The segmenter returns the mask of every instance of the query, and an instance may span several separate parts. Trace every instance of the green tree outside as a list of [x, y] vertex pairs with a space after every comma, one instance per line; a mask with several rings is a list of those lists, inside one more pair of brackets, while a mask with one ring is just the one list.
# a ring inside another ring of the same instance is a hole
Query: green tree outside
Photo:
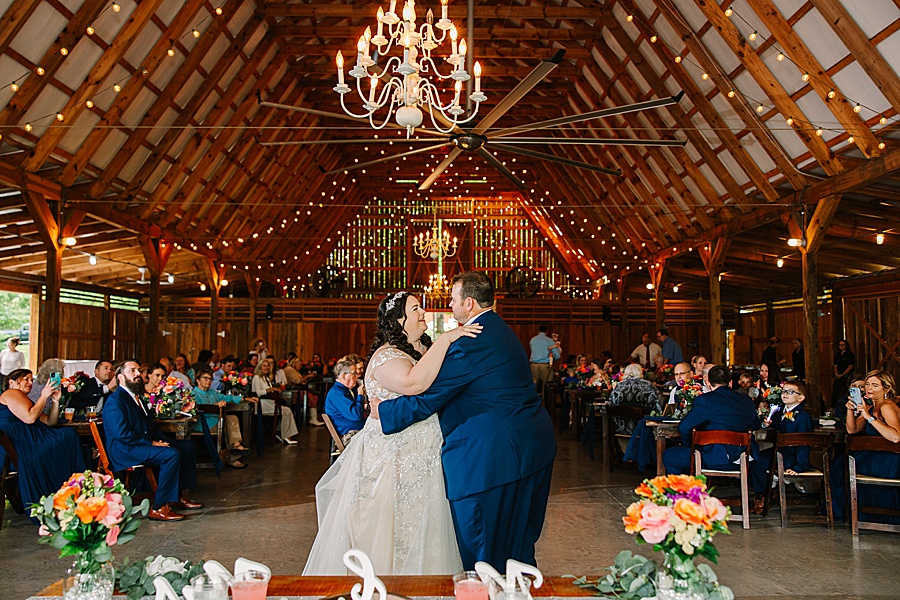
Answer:
[[0, 341], [4, 341], [14, 335], [18, 335], [22, 325], [30, 323], [31, 315], [31, 295], [12, 292], [0, 291]]

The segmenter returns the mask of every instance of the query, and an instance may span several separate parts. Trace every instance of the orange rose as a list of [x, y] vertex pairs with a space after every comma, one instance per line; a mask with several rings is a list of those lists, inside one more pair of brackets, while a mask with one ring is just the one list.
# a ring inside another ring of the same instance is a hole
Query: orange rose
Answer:
[[692, 487], [698, 487], [702, 490], [706, 490], [706, 485], [696, 478], [688, 475], [670, 475], [666, 477], [666, 484], [662, 487], [667, 487], [677, 492], [687, 493]]
[[646, 482], [642, 482], [639, 487], [635, 489], [635, 493], [640, 496], [643, 496], [648, 498], [652, 498], [653, 494], [653, 490]]
[[674, 506], [674, 510], [677, 516], [687, 523], [697, 525], [703, 525], [707, 517], [706, 512], [703, 507], [685, 498], [681, 498], [676, 501]]
[[657, 476], [649, 481], [649, 485], [655, 487], [660, 490], [664, 490], [667, 486], [667, 476]]
[[622, 519], [627, 533], [632, 534], [639, 532], [641, 528], [638, 524], [641, 518], [641, 514], [643, 503], [641, 502], [633, 502], [626, 510], [627, 515]]
[[108, 511], [108, 506], [105, 498], [88, 497], [80, 499], [76, 505], [76, 515], [83, 523], [88, 524], [96, 520], [102, 520], [106, 515]]
[[80, 492], [80, 488], [72, 486], [61, 488], [54, 496], [53, 507], [56, 510], [65, 510], [67, 507], [67, 501], [70, 496], [77, 501]]

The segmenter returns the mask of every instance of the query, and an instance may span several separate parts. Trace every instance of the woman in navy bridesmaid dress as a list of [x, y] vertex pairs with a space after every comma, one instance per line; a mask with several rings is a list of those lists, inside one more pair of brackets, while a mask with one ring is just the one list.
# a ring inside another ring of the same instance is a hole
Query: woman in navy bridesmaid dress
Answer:
[[[885, 371], [877, 370], [868, 373], [865, 378], [865, 400], [859, 407], [850, 400], [847, 404], [847, 432], [852, 435], [864, 432], [870, 436], [881, 436], [896, 444], [900, 443], [900, 410], [896, 403], [895, 383], [891, 374]], [[900, 479], [900, 454], [865, 450], [853, 453], [858, 474], [883, 478]], [[859, 506], [900, 510], [900, 488], [892, 487], [859, 485]], [[833, 463], [831, 473], [835, 519], [844, 519], [846, 515], [847, 495], [847, 456], [838, 456]], [[860, 518], [864, 520], [900, 524], [900, 516], [861, 513]]]
[[[18, 484], [22, 501], [25, 506], [38, 501], [42, 496], [52, 494], [76, 472], [82, 472], [86, 468], [79, 438], [75, 429], [54, 428], [58, 418], [60, 392], [58, 387], [49, 383], [42, 392], [37, 402], [33, 403], [27, 396], [31, 389], [33, 380], [31, 370], [19, 369], [7, 375], [7, 391], [0, 395], [0, 429], [10, 438], [18, 456]], [[0, 463], [6, 457], [0, 448]], [[49, 412], [44, 411], [49, 405]]]

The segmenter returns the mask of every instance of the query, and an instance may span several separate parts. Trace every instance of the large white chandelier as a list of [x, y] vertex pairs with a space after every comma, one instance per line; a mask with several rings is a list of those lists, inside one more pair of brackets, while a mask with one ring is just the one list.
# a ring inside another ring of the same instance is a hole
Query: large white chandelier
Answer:
[[451, 243], [450, 233], [442, 227], [443, 223], [441, 219], [437, 219], [428, 233], [421, 233], [413, 238], [412, 242], [413, 250], [421, 257], [436, 260], [440, 263], [442, 259], [454, 256], [458, 250], [458, 239], [454, 236]]
[[[448, 17], [448, 0], [441, 0], [441, 19], [434, 23], [432, 10], [428, 10], [425, 23], [418, 27], [415, 0], [406, 0], [402, 12], [402, 20], [395, 12], [397, 0], [390, 0], [388, 12], [378, 7], [376, 36], [372, 36], [371, 27], [367, 27], [357, 44], [357, 62], [348, 73], [358, 81], [356, 87], [365, 112], [357, 114], [349, 110], [345, 103], [345, 96], [352, 88], [345, 83], [343, 68], [344, 58], [339, 50], [336, 56], [338, 83], [333, 89], [341, 95], [341, 106], [347, 114], [360, 119], [368, 118], [374, 129], [384, 129], [394, 112], [398, 124], [407, 129], [408, 137], [423, 121], [423, 108], [429, 112], [433, 126], [442, 133], [450, 133], [456, 125], [473, 120], [486, 96], [481, 92], [481, 65], [474, 62], [474, 91], [469, 97], [477, 106], [467, 118], [459, 120], [466, 111], [460, 104], [463, 83], [471, 78], [465, 67], [466, 55], [469, 50], [465, 40], [458, 40], [458, 29]], [[441, 74], [438, 68], [439, 57], [431, 54], [440, 47], [449, 35], [450, 53], [443, 58], [452, 67], [447, 75]], [[376, 64], [370, 53], [370, 44], [375, 44], [378, 57], [387, 57], [395, 48], [399, 54], [388, 58], [380, 74], [368, 71]], [[436, 84], [446, 80], [455, 80], [453, 97], [445, 103], [441, 99], [441, 92]], [[380, 125], [375, 119], [375, 112], [387, 106], [387, 113]], [[368, 90], [364, 92], [364, 78], [368, 84]], [[440, 37], [436, 36], [435, 29], [440, 31]], [[384, 82], [379, 91], [379, 80]]]

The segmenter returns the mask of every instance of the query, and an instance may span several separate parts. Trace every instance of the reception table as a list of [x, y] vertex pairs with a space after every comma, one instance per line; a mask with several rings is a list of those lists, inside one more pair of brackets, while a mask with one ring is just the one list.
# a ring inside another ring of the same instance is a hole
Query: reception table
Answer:
[[[312, 599], [340, 595], [345, 595], [349, 600], [349, 593], [353, 584], [361, 582], [360, 578], [354, 576], [338, 577], [314, 577], [273, 575], [268, 588], [268, 598], [304, 598]], [[445, 598], [453, 598], [453, 583], [450, 576], [385, 576], [381, 578], [389, 593], [408, 597]], [[592, 597], [590, 593], [573, 584], [572, 579], [559, 577], [547, 577], [541, 589], [532, 589], [533, 597], [553, 598]], [[34, 598], [61, 597], [62, 591], [62, 582], [60, 581], [39, 592]], [[61, 572], [65, 569], [60, 562]]]

